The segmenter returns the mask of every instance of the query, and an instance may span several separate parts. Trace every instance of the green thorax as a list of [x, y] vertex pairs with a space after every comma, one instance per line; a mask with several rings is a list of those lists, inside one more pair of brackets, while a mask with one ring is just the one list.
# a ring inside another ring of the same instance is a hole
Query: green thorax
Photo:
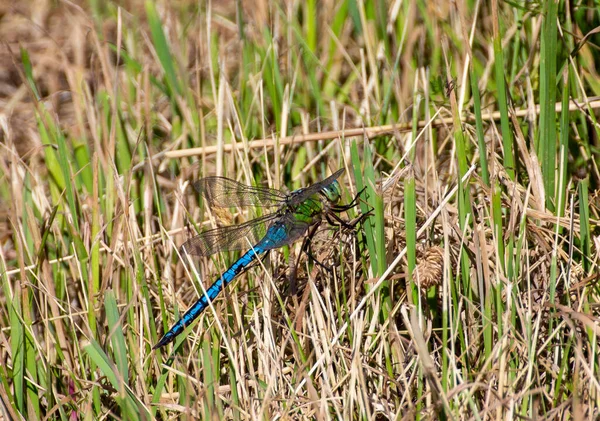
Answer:
[[341, 195], [340, 187], [338, 182], [334, 180], [334, 182], [308, 198], [299, 204], [294, 206], [290, 206], [294, 216], [297, 220], [312, 224], [318, 220], [333, 207], [339, 202]]

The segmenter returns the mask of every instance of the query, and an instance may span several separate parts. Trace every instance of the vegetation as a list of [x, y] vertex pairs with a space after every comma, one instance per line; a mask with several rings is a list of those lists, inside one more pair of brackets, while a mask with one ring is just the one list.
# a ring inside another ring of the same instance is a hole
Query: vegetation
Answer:
[[[0, 411], [6, 419], [367, 419], [561, 419], [588, 420], [600, 418], [599, 168], [600, 10], [597, 0], [582, 1], [320, 1], [54, 1], [0, 2], [0, 216]], [[177, 247], [192, 235], [215, 224], [240, 223], [264, 209], [207, 210], [189, 183], [205, 175], [222, 175], [249, 184], [292, 190], [321, 180], [339, 168], [347, 168], [341, 179], [346, 204], [362, 189], [360, 205], [341, 216], [348, 221], [368, 215], [353, 231], [323, 224], [310, 245], [321, 266], [301, 252], [301, 243], [271, 252], [265, 260], [239, 276], [210, 309], [164, 350], [151, 351], [162, 334], [239, 255], [237, 251], [194, 260], [196, 271], [183, 264]]]

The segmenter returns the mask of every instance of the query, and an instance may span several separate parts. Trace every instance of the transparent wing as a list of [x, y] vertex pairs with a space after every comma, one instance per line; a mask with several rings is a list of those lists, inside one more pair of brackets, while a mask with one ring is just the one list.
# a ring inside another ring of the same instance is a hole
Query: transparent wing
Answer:
[[223, 177], [214, 176], [203, 178], [194, 183], [195, 189], [202, 194], [205, 199], [210, 206], [221, 207], [248, 206], [265, 207], [280, 206], [285, 202], [287, 195], [280, 191], [273, 189], [249, 186], [245, 185], [233, 180]]
[[248, 249], [253, 245], [257, 244], [266, 234], [268, 227], [272, 224], [273, 220], [281, 215], [274, 213], [260, 217], [239, 225], [222, 227], [206, 231], [192, 238], [183, 244], [180, 249], [182, 253], [184, 249], [187, 253], [193, 255], [206, 256], [227, 250], [237, 250]]
[[339, 178], [344, 171], [343, 167], [337, 171], [333, 174], [327, 178], [308, 187], [296, 190], [289, 195], [289, 203], [293, 205], [298, 204], [305, 200], [314, 194], [322, 190], [326, 187], [330, 185]]
[[[293, 243], [305, 234], [309, 226], [306, 222], [299, 221], [291, 214], [273, 213], [238, 225], [219, 228], [204, 232], [184, 243], [181, 248], [190, 254], [195, 255], [205, 256], [226, 250], [235, 250], [248, 249], [252, 245], [265, 251]], [[204, 196], [210, 206], [222, 207], [243, 206], [280, 206], [288, 204], [295, 205], [300, 203], [333, 183], [345, 170], [340, 169], [328, 178], [303, 189], [299, 189], [288, 195], [277, 190], [247, 186], [224, 177], [208, 177], [200, 180], [193, 185]]]

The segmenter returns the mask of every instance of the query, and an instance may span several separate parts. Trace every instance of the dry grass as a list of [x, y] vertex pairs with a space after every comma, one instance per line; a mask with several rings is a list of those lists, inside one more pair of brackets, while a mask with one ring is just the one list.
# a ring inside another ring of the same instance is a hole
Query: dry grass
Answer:
[[[597, 10], [580, 3], [552, 7], [535, 3], [390, 1], [220, 2], [54, 2], [0, 2], [0, 278], [2, 286], [0, 301], [0, 414], [7, 419], [478, 419], [598, 419], [600, 415], [600, 288], [598, 277], [600, 207], [598, 157], [600, 86], [597, 70], [600, 17]], [[320, 229], [312, 243], [312, 252], [330, 271], [300, 253], [300, 243], [275, 252], [236, 279], [194, 325], [163, 351], [151, 351], [158, 338], [239, 255], [233, 252], [195, 261], [200, 272], [186, 270], [176, 250], [190, 235], [213, 224], [235, 224], [255, 216], [254, 211], [204, 209], [187, 182], [216, 173], [247, 183], [286, 189], [305, 187], [342, 167], [345, 202], [364, 188], [360, 205], [342, 217], [361, 221], [356, 230]]]

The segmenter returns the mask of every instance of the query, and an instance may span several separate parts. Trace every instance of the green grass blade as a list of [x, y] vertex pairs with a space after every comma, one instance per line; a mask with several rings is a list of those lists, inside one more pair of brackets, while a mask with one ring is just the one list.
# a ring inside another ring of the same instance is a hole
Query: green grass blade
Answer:
[[[365, 190], [365, 194], [362, 196], [367, 198], [366, 203], [360, 202], [361, 213], [366, 214], [371, 211], [371, 208], [374, 208], [374, 200], [372, 186], [369, 189], [369, 182], [364, 173], [361, 159], [356, 142], [353, 139], [351, 146], [351, 151], [352, 161], [357, 191]], [[377, 252], [374, 229], [375, 224], [374, 220], [375, 216], [370, 215], [364, 223], [365, 237], [370, 258], [370, 265], [373, 276], [377, 273], [379, 265], [378, 262], [379, 256]]]
[[541, 161], [543, 181], [546, 192], [546, 207], [552, 210], [555, 205], [555, 190], [556, 146], [557, 142], [556, 131], [556, 114], [555, 110], [556, 86], [557, 28], [556, 24], [558, 3], [554, 1], [546, 1], [544, 5], [544, 16], [542, 22], [542, 32], [540, 50], [540, 102], [539, 131], [536, 139], [538, 155]]
[[125, 339], [120, 321], [120, 314], [117, 307], [116, 299], [113, 291], [109, 291], [105, 294], [105, 298], [104, 302], [109, 329], [109, 340], [112, 346], [113, 351], [115, 355], [116, 363], [118, 371], [123, 378], [126, 383], [129, 378], [129, 374], [127, 356], [127, 349]]
[[161, 21], [158, 15], [154, 2], [150, 1], [146, 1], [145, 6], [146, 12], [154, 46], [167, 81], [171, 94], [176, 95], [182, 95], [182, 88], [174, 65], [175, 61], [170, 51], [170, 48], [163, 30]]
[[516, 169], [515, 152], [513, 148], [514, 139], [512, 130], [510, 127], [510, 122], [508, 112], [509, 105], [504, 72], [505, 72], [504, 55], [502, 44], [501, 35], [498, 28], [499, 24], [498, 20], [497, 9], [494, 9], [495, 14], [492, 16], [494, 27], [494, 37], [493, 41], [495, 65], [496, 87], [497, 100], [501, 118], [501, 124], [502, 140], [504, 152], [504, 160], [503, 165], [509, 177], [513, 180], [515, 179]]
[[481, 170], [481, 176], [484, 182], [488, 186], [490, 186], [490, 181], [487, 158], [487, 149], [485, 141], [481, 108], [481, 102], [478, 84], [479, 79], [472, 65], [469, 78], [471, 83], [471, 91], [473, 99], [473, 110], [475, 117], [477, 141], [479, 152], [479, 159]]

